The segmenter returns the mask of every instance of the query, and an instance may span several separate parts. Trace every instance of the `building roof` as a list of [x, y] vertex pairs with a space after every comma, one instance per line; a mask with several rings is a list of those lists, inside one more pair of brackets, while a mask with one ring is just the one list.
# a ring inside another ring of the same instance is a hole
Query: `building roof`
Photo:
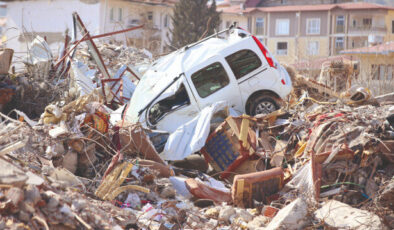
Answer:
[[147, 4], [152, 5], [161, 5], [172, 6], [176, 4], [179, 0], [126, 0], [132, 2]]
[[386, 55], [390, 53], [394, 53], [394, 41], [390, 41], [379, 45], [369, 47], [365, 47], [353, 49], [350, 49], [341, 51], [342, 54], [379, 54]]
[[236, 5], [220, 9], [225, 13], [230, 13], [239, 14], [250, 13], [255, 11], [262, 12], [286, 12], [309, 11], [327, 11], [335, 9], [352, 10], [366, 10], [364, 9], [375, 10], [379, 9], [388, 10], [394, 10], [394, 7], [370, 3], [360, 2], [355, 3], [351, 3], [331, 4], [309, 5], [289, 5], [285, 6], [263, 7], [250, 7], [242, 9], [240, 5]]
[[295, 69], [300, 70], [319, 70], [321, 69], [324, 62], [331, 61], [338, 61], [342, 60], [343, 62], [346, 58], [346, 60], [350, 60], [350, 57], [348, 57], [344, 55], [338, 55], [336, 56], [332, 56], [320, 58], [318, 58], [311, 60], [307, 60], [301, 61], [291, 64]]
[[261, 1], [262, 0], [248, 0], [245, 2], [245, 6], [248, 7], [257, 7]]

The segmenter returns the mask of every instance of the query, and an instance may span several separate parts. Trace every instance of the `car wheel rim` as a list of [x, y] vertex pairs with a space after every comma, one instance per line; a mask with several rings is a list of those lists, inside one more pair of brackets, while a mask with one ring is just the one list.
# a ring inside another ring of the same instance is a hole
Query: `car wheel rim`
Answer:
[[269, 102], [268, 102], [264, 101], [266, 102], [262, 102], [258, 104], [255, 110], [256, 114], [268, 114], [275, 111], [276, 109], [275, 105], [273, 103]]

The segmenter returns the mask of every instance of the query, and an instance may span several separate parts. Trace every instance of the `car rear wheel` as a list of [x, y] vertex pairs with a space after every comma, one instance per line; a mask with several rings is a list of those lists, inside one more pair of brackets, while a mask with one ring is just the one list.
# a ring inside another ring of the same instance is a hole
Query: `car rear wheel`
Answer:
[[266, 95], [261, 95], [263, 96], [256, 97], [251, 103], [250, 109], [250, 113], [253, 117], [254, 116], [258, 114], [268, 114], [273, 112], [279, 109], [279, 107], [274, 98], [271, 97]]

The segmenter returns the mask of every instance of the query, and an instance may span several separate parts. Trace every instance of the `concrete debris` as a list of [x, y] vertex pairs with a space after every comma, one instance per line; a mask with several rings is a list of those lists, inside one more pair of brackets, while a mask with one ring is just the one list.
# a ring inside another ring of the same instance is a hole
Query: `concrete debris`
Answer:
[[330, 228], [351, 229], [383, 229], [383, 226], [378, 216], [374, 214], [367, 211], [354, 208], [348, 205], [338, 201], [334, 200], [329, 201], [324, 203], [321, 208], [314, 212], [315, 218], [325, 224]]
[[[240, 98], [212, 97], [229, 83], [212, 81], [209, 85], [203, 85], [209, 78], [196, 82], [202, 86], [198, 91], [191, 87], [196, 79], [186, 74], [172, 74], [184, 67], [167, 62], [166, 56], [156, 63], [149, 51], [97, 39], [109, 34], [90, 36], [77, 14], [73, 14], [75, 28], [84, 38], [66, 39], [65, 50], [59, 55], [51, 53], [44, 39], [37, 37], [32, 43], [22, 72], [9, 72], [12, 56], [4, 50], [0, 51], [0, 62], [4, 64], [0, 77], [0, 229], [197, 229], [203, 227], [211, 229], [300, 229], [330, 228], [393, 229], [394, 123], [394, 103], [392, 94], [374, 97], [366, 87], [351, 85], [349, 63], [334, 63], [327, 65], [318, 81], [292, 72], [290, 77], [261, 44], [255, 43], [267, 59], [267, 68], [281, 72], [283, 79], [276, 82], [290, 88], [292, 78], [294, 88], [286, 100], [265, 93], [255, 96], [257, 101], [246, 101], [241, 110], [232, 103]], [[246, 96], [254, 92], [259, 82], [251, 76], [247, 86], [236, 89]], [[191, 46], [186, 50], [205, 49], [211, 43], [202, 41], [200, 46]], [[194, 62], [204, 62], [204, 57], [190, 55], [185, 58]], [[157, 73], [156, 68], [170, 74], [165, 76]], [[235, 29], [231, 36], [237, 36], [241, 29]], [[230, 86], [235, 87], [239, 81], [234, 79]], [[189, 67], [197, 63], [181, 62]], [[215, 64], [205, 71], [221, 67]]]
[[302, 229], [307, 225], [308, 219], [307, 215], [308, 213], [308, 207], [306, 202], [300, 198], [297, 198], [297, 199], [293, 201], [289, 204], [280, 210], [268, 225], [266, 229]]

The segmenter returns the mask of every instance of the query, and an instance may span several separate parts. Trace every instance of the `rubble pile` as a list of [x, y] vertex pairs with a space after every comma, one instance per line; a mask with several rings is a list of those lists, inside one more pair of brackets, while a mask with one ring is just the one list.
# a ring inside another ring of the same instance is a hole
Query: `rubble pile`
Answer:
[[[136, 65], [153, 61], [149, 53], [132, 48], [97, 42], [97, 52], [82, 45], [76, 48], [76, 55], [61, 63], [50, 55], [37, 57], [32, 48], [25, 73], [7, 75], [1, 78], [1, 104], [8, 106], [14, 100], [15, 105], [10, 116], [0, 112], [0, 166], [4, 169], [0, 173], [0, 228], [15, 229], [280, 229], [327, 228], [394, 229], [394, 155], [394, 103], [389, 96], [375, 99], [366, 88], [358, 87], [350, 88], [340, 94], [328, 86], [292, 73], [294, 91], [281, 109], [271, 113], [253, 116], [237, 114], [226, 102], [216, 102], [202, 109], [194, 119], [169, 133], [148, 128], [139, 123], [132, 123], [123, 116], [133, 92], [132, 84], [138, 84], [139, 73], [134, 70]], [[45, 50], [46, 43], [37, 38], [35, 44]], [[109, 69], [109, 78], [105, 77], [105, 69]], [[96, 57], [102, 57], [102, 63]]]
[[[149, 51], [145, 49], [141, 50], [134, 47], [127, 47], [122, 44], [97, 42], [96, 43], [98, 50], [102, 57], [104, 62], [107, 67], [114, 70], [118, 70], [121, 66], [126, 65], [130, 65], [132, 66], [145, 64], [150, 64], [152, 60], [152, 55]], [[88, 46], [83, 43], [76, 53], [76, 58], [92, 68], [97, 69], [97, 65], [92, 59], [90, 54], [88, 50]]]

